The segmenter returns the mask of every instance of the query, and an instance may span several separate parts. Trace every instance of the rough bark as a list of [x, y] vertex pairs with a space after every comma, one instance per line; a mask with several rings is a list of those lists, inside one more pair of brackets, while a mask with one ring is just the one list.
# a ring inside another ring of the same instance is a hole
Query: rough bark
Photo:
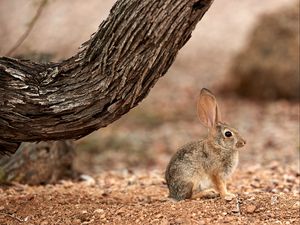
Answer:
[[82, 47], [80, 52], [74, 56], [60, 63], [39, 64], [34, 62], [4, 57], [0, 58], [0, 152], [4, 153], [15, 152], [20, 143], [45, 140], [76, 139], [85, 136], [93, 131], [106, 126], [119, 118], [142, 100], [160, 77], [164, 75], [174, 60], [178, 51], [189, 39], [197, 23], [208, 9], [213, 0], [120, 0], [115, 3], [107, 19], [101, 23], [97, 32]]

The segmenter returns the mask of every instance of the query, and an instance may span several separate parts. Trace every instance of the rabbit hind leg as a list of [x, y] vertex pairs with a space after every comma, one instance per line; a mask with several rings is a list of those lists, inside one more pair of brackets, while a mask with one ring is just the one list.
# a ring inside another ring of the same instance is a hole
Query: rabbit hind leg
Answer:
[[186, 199], [190, 199], [192, 196], [193, 192], [193, 188], [194, 184], [191, 182], [182, 181], [180, 182], [175, 182], [171, 185], [170, 189], [170, 193], [169, 197], [170, 197], [178, 201]]

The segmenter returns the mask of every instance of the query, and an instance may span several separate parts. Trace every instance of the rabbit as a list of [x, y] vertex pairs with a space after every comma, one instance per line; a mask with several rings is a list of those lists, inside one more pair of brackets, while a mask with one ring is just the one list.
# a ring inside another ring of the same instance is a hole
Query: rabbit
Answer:
[[238, 152], [240, 148], [244, 146], [246, 142], [236, 129], [233, 128], [222, 121], [220, 111], [215, 96], [207, 89], [203, 88], [200, 93], [197, 105], [197, 110], [200, 121], [208, 130], [208, 134], [206, 138], [185, 145], [180, 148], [171, 159], [168, 165], [165, 173], [165, 177], [169, 191], [169, 197], [178, 201], [192, 198], [194, 194], [203, 194], [207, 190], [213, 189], [219, 193], [221, 197], [227, 200], [231, 200], [236, 196], [226, 190], [226, 179], [233, 173], [237, 166], [238, 162]]

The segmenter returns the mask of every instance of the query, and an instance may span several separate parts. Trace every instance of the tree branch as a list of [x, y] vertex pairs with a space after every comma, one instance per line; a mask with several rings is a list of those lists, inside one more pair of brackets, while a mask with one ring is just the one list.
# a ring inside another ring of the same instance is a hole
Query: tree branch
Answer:
[[21, 37], [20, 37], [14, 45], [6, 54], [7, 56], [11, 56], [25, 40], [28, 36], [32, 30], [39, 18], [48, 1], [49, 0], [42, 0], [42, 1], [39, 6], [34, 17], [33, 17], [28, 25], [28, 27]]
[[164, 75], [174, 60], [178, 51], [189, 39], [197, 23], [208, 9], [213, 0], [143, 0], [120, 0], [112, 7], [110, 14], [90, 40], [83, 44], [80, 52], [62, 63], [39, 64], [32, 62], [4, 57], [0, 58], [0, 149], [3, 153], [14, 152], [19, 143], [25, 141], [33, 141], [67, 139], [76, 139], [84, 136], [115, 121], [134, 107], [145, 97], [159, 78]]

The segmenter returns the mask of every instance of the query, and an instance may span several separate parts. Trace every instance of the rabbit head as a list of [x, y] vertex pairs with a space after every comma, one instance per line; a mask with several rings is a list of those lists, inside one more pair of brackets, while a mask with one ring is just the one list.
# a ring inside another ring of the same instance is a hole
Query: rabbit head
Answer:
[[237, 149], [242, 147], [247, 143], [242, 137], [237, 130], [226, 124], [226, 123], [222, 122], [220, 109], [219, 109], [217, 101], [214, 95], [207, 89], [203, 88], [200, 93], [199, 100], [198, 98], [197, 108], [198, 114], [201, 124], [208, 128], [209, 132], [208, 137], [213, 143], [222, 147], [226, 149]]

